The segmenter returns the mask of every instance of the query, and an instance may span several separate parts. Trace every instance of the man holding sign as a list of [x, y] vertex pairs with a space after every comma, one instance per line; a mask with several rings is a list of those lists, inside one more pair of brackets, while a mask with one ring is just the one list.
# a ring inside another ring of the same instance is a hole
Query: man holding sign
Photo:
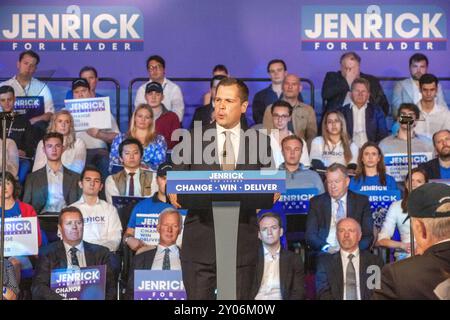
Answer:
[[106, 291], [105, 295], [106, 299], [111, 300], [115, 299], [116, 295], [116, 285], [110, 263], [109, 250], [105, 247], [87, 242], [82, 240], [84, 226], [82, 213], [77, 207], [68, 207], [61, 210], [58, 221], [58, 229], [61, 235], [62, 240], [55, 242], [44, 248], [39, 255], [31, 290], [33, 300], [61, 300], [64, 298], [55, 292], [50, 287], [50, 279], [52, 270], [66, 268], [81, 268], [100, 265], [106, 265]]

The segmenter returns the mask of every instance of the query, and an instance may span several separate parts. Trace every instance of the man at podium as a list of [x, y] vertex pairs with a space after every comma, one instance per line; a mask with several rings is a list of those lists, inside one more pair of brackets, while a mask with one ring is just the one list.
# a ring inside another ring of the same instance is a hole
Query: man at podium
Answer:
[[[268, 208], [272, 207], [274, 197], [273, 193], [259, 194], [172, 194], [168, 196], [174, 206], [188, 209], [184, 229], [181, 254], [183, 277], [188, 299], [216, 299], [215, 292], [217, 284], [216, 254], [214, 220], [212, 206], [213, 201], [240, 201], [237, 242], [236, 299], [251, 299], [250, 294], [253, 276], [255, 271], [258, 251], [258, 231], [256, 210], [262, 208]], [[198, 137], [199, 126], [191, 131], [190, 139], [184, 139], [177, 147], [182, 151], [190, 150], [189, 156], [178, 156], [175, 149], [172, 155], [175, 171], [206, 170], [259, 170], [263, 168], [269, 168], [273, 165], [269, 137], [254, 130], [241, 126], [241, 114], [246, 112], [248, 105], [248, 88], [242, 81], [232, 78], [225, 78], [218, 85], [214, 104], [216, 121], [201, 128], [203, 138], [201, 142], [193, 138]]]

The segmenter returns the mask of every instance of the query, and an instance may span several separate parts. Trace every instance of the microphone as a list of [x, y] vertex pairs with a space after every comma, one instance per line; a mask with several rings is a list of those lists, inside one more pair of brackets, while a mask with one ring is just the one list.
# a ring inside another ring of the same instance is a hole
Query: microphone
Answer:
[[416, 119], [412, 117], [414, 116], [408, 115], [400, 115], [398, 119], [399, 123], [402, 124], [413, 124], [415, 120]]

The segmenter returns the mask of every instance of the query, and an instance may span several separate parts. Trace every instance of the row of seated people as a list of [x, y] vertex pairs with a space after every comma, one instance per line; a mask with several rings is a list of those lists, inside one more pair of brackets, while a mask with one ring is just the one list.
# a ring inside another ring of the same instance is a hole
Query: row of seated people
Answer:
[[[25, 189], [24, 201], [32, 205], [31, 207], [17, 200], [20, 188], [17, 184], [13, 175], [8, 175], [7, 186], [12, 186], [8, 194], [6, 206], [7, 217], [24, 216], [35, 210], [41, 214], [50, 212], [58, 213], [64, 205], [75, 203], [86, 207], [85, 221], [102, 221], [102, 218], [90, 220], [89, 216], [105, 215], [108, 211], [108, 226], [113, 229], [109, 230], [96, 224], [88, 225], [86, 235], [90, 241], [107, 246], [111, 252], [116, 252], [120, 243], [122, 228], [115, 208], [97, 197], [102, 187], [102, 176], [98, 169], [89, 167], [85, 169], [81, 177], [63, 166], [61, 160], [64, 139], [60, 133], [48, 133], [43, 141], [45, 154], [47, 158], [47, 165], [29, 176]], [[107, 178], [105, 184], [107, 198], [110, 204], [112, 195], [136, 195], [149, 196], [155, 192], [152, 198], [144, 201], [137, 207], [137, 211], [144, 211], [150, 207], [167, 201], [165, 194], [164, 166], [157, 179], [158, 191], [151, 185], [153, 180], [152, 173], [141, 169], [141, 160], [144, 149], [138, 140], [129, 137], [118, 146], [124, 165], [124, 170]], [[383, 186], [387, 189], [395, 189], [396, 185], [391, 177], [385, 174], [382, 151], [372, 142], [364, 145], [360, 153], [355, 177], [350, 180], [347, 187], [357, 192], [372, 186]], [[281, 145], [284, 162], [280, 167], [287, 171], [287, 188], [315, 187], [321, 194], [324, 190], [321, 179], [314, 171], [305, 169], [300, 163], [304, 141], [294, 135], [285, 137]], [[384, 225], [378, 239], [380, 245], [399, 249], [407, 254], [409, 250], [409, 224], [401, 219], [407, 215], [403, 204], [400, 211], [398, 202], [391, 206]], [[450, 132], [443, 130], [435, 135], [435, 145], [439, 158], [431, 161], [442, 167], [448, 159]], [[134, 238], [135, 210], [128, 224], [124, 239], [131, 250], [137, 250], [144, 246], [143, 242]], [[333, 253], [337, 247], [336, 241], [329, 243], [328, 238], [315, 242], [313, 237], [307, 237], [313, 250]], [[413, 171], [413, 189], [427, 181], [427, 174], [422, 170]], [[401, 243], [390, 240], [396, 224], [401, 233]], [[51, 226], [44, 220], [40, 224], [47, 233], [55, 233], [57, 226]], [[127, 175], [131, 172], [139, 176], [139, 183], [134, 183], [133, 175]], [[307, 235], [315, 234], [313, 230], [308, 221]], [[363, 226], [364, 234], [368, 236], [367, 220]], [[15, 266], [23, 263], [17, 259], [10, 259]], [[314, 215], [310, 213], [307, 220], [311, 222]], [[366, 250], [371, 242], [365, 239]], [[435, 171], [429, 163], [424, 166], [431, 168]], [[116, 263], [116, 270], [121, 268]], [[331, 194], [330, 185], [327, 190]], [[347, 170], [342, 166], [341, 171]], [[329, 178], [327, 183], [333, 179]]]

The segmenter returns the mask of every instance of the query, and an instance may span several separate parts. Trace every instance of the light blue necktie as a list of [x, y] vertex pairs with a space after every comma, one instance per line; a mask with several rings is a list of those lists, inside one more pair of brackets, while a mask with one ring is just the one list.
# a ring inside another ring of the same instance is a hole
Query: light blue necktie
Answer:
[[336, 222], [337, 222], [342, 219], [346, 217], [346, 216], [343, 204], [343, 200], [341, 199], [337, 200], [336, 200], [338, 204], [337, 212], [336, 217]]

